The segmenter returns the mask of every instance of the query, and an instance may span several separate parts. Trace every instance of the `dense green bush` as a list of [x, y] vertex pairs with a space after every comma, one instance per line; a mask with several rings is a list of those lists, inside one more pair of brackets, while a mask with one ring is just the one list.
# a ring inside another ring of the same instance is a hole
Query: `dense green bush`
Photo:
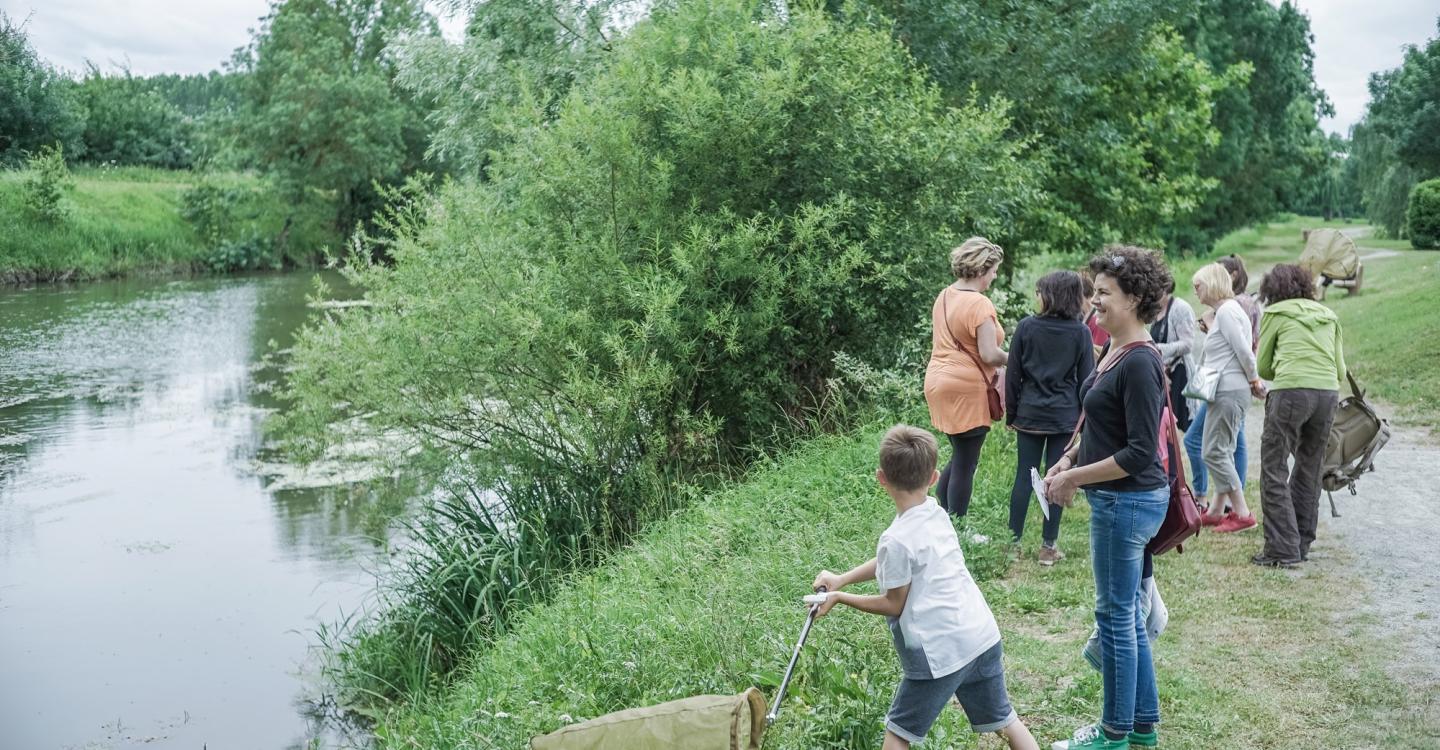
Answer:
[[76, 157], [81, 149], [80, 133], [83, 127], [83, 111], [76, 103], [69, 83], [62, 74], [40, 59], [28, 39], [23, 23], [17, 24], [5, 12], [0, 12], [0, 167], [22, 164], [28, 155], [45, 146], [58, 146]]
[[59, 223], [69, 215], [70, 209], [66, 197], [67, 191], [73, 187], [73, 180], [66, 165], [62, 148], [44, 147], [27, 162], [28, 171], [23, 183], [23, 202], [34, 219], [50, 224]]
[[150, 166], [167, 169], [182, 169], [193, 166], [197, 136], [194, 123], [156, 91], [147, 79], [133, 76], [127, 70], [115, 75], [103, 75], [93, 65], [83, 80], [76, 85], [77, 98], [85, 112], [85, 159], [93, 163], [126, 166]]
[[[357, 274], [374, 306], [344, 311], [302, 336], [295, 354], [290, 410], [279, 425], [302, 455], [322, 449], [329, 423], [363, 414], [376, 429], [403, 428], [425, 437], [457, 487], [433, 521], [435, 527], [394, 586], [391, 641], [425, 649], [393, 662], [444, 672], [471, 646], [502, 627], [514, 604], [544, 597], [566, 569], [590, 563], [684, 499], [680, 485], [703, 472], [733, 468], [751, 447], [782, 440], [823, 395], [836, 350], [887, 364], [915, 333], [908, 326], [949, 279], [947, 249], [972, 233], [1009, 241], [1035, 184], [1002, 111], [970, 104], [951, 109], [889, 34], [802, 10], [782, 19], [749, 2], [731, 1], [659, 11], [618, 41], [603, 67], [566, 97], [556, 118], [534, 117], [510, 146], [496, 153], [485, 184], [452, 184], [441, 191], [427, 223], [392, 245], [395, 269], [368, 268]], [[371, 684], [397, 686], [427, 680], [391, 672]]]
[[1431, 249], [1440, 248], [1440, 179], [1418, 183], [1411, 193], [1407, 215], [1408, 232], [1412, 246], [1421, 249]]

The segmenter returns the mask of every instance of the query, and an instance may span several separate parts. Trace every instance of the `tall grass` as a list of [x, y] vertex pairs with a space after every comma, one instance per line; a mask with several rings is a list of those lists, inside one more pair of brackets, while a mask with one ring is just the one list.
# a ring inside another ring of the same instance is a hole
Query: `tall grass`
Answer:
[[[182, 195], [198, 179], [194, 173], [135, 167], [114, 169], [85, 168], [74, 173], [74, 189], [67, 192], [68, 217], [56, 222], [37, 221], [25, 208], [21, 191], [24, 171], [0, 171], [0, 281], [92, 279], [141, 272], [198, 271], [211, 251], [180, 214]], [[338, 243], [320, 205], [292, 207], [267, 190], [255, 176], [234, 174], [215, 178], [244, 187], [247, 195], [238, 212], [243, 225], [236, 230], [268, 237], [278, 236], [290, 220], [288, 265], [312, 264], [323, 248]]]

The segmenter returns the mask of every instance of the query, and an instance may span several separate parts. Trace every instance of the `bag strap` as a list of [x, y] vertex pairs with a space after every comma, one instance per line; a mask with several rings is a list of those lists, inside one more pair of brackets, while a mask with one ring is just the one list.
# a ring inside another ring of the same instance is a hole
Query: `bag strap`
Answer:
[[1365, 392], [1359, 385], [1351, 373], [1347, 369], [1346, 374], [1346, 378], [1352, 390], [1352, 394], [1363, 400], [1364, 398]]
[[[942, 314], [946, 329], [958, 349], [967, 355], [975, 365], [982, 378], [986, 380], [989, 387], [995, 387], [998, 383], [999, 376], [997, 372], [986, 378], [984, 369], [978, 357], [966, 348], [950, 327], [948, 312], [948, 300], [942, 291], [941, 299], [942, 303]], [[956, 291], [975, 291], [973, 290], [960, 290]]]
[[[1134, 350], [1147, 347], [1151, 349], [1158, 355], [1158, 348], [1154, 347], [1153, 343], [1148, 341], [1140, 341], [1128, 344], [1113, 353], [1112, 357], [1106, 361], [1103, 367], [1097, 369], [1094, 374], [1094, 380], [1098, 384], [1099, 377], [1113, 369]], [[1082, 409], [1075, 429], [1063, 452], [1067, 452], [1078, 443], [1086, 417], [1082, 401]], [[1163, 357], [1162, 359], [1162, 375], [1163, 373]], [[1168, 386], [1166, 390], [1168, 401]]]

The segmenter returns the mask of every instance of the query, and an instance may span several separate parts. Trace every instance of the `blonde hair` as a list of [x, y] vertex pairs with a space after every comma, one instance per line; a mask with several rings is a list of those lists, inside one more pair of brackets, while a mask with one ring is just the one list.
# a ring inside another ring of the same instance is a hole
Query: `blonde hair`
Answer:
[[1205, 291], [1214, 299], [1219, 300], [1234, 298], [1233, 281], [1229, 271], [1221, 263], [1209, 263], [1197, 270], [1192, 277], [1192, 284], [1198, 284], [1204, 287]]
[[983, 275], [1003, 260], [1004, 254], [1003, 248], [983, 237], [975, 236], [966, 240], [950, 252], [950, 267], [956, 279], [964, 279], [975, 278]]
[[938, 456], [938, 444], [934, 436], [926, 430], [903, 424], [897, 424], [888, 430], [882, 439], [879, 451], [879, 464], [889, 484], [900, 490], [911, 491], [927, 488], [937, 464]]

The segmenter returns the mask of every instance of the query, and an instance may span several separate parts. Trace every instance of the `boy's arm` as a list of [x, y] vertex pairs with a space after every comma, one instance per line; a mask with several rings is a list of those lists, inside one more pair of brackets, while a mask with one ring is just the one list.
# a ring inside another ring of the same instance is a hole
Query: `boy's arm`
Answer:
[[838, 575], [823, 569], [817, 576], [813, 584], [816, 589], [823, 587], [829, 591], [838, 591], [849, 585], [874, 579], [877, 562], [877, 558], [873, 558], [843, 574]]
[[817, 618], [824, 615], [837, 603], [843, 603], [860, 611], [890, 617], [899, 617], [903, 611], [911, 584], [889, 589], [878, 595], [859, 595], [842, 592], [832, 593], [817, 611]]

